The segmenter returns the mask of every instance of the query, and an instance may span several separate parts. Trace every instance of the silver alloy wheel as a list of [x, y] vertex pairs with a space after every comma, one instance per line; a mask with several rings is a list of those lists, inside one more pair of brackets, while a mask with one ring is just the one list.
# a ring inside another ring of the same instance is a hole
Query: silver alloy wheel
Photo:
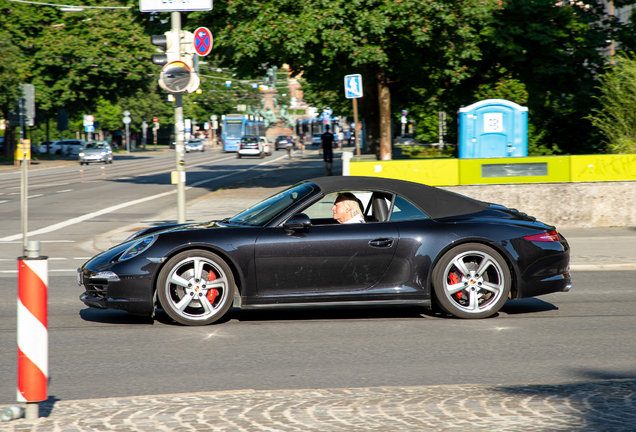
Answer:
[[498, 261], [485, 251], [471, 250], [458, 254], [449, 262], [444, 271], [444, 292], [448, 300], [452, 302], [453, 306], [469, 314], [481, 313], [489, 310], [498, 303], [504, 293], [506, 282], [502, 268]]
[[502, 255], [492, 247], [479, 243], [467, 243], [456, 246], [445, 253], [438, 261], [433, 271], [432, 278], [433, 294], [438, 305], [446, 312], [458, 318], [471, 319], [485, 318], [496, 314], [508, 299], [512, 284], [511, 270]]
[[[222, 316], [227, 310], [231, 298], [233, 282], [232, 278], [228, 276], [228, 271], [225, 265], [221, 265], [215, 260], [198, 254], [186, 257], [171, 265], [163, 283], [161, 299], [161, 304], [169, 315], [175, 320], [184, 324], [194, 325], [211, 323]], [[212, 290], [216, 290], [217, 294], [211, 303], [209, 294]]]

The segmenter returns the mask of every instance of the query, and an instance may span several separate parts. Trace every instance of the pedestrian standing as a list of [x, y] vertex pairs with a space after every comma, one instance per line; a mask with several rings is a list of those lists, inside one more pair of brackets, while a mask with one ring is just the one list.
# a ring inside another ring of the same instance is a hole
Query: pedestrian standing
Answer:
[[323, 150], [323, 156], [325, 164], [326, 176], [332, 176], [333, 147], [334, 137], [333, 133], [331, 133], [329, 129], [329, 125], [325, 125], [326, 131], [321, 136], [321, 146]]

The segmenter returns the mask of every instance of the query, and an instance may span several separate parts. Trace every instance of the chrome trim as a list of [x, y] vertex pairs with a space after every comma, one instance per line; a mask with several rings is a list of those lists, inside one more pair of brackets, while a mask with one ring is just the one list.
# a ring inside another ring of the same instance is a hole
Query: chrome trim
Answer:
[[147, 257], [145, 258], [154, 263], [163, 263], [166, 259], [166, 257]]
[[103, 272], [99, 272], [92, 274], [91, 273], [90, 279], [105, 279], [110, 282], [117, 282], [121, 281], [117, 274], [111, 271], [101, 271]]
[[352, 301], [330, 302], [289, 303], [272, 303], [241, 305], [241, 309], [281, 308], [313, 307], [353, 306], [380, 306], [384, 305], [388, 306], [403, 305], [411, 305], [422, 306], [430, 309], [432, 306], [431, 300], [379, 300], [377, 301]]
[[562, 292], [569, 292], [572, 286], [572, 283], [570, 283], [564, 287], [561, 291]]

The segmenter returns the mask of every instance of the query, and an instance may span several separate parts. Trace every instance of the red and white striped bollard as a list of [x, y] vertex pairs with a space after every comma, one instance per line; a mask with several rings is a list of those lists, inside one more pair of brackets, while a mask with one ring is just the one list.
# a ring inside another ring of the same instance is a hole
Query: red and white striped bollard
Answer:
[[25, 418], [30, 420], [39, 418], [39, 402], [47, 400], [48, 360], [48, 313], [47, 308], [48, 286], [48, 257], [39, 257], [39, 241], [29, 241], [24, 257], [18, 257], [18, 289], [17, 322], [18, 368], [17, 401], [27, 402]]

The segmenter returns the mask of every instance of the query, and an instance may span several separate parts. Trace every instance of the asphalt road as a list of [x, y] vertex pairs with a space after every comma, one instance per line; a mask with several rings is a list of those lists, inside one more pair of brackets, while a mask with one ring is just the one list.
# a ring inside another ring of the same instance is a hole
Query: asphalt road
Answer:
[[[284, 389], [467, 384], [560, 383], [615, 378], [636, 378], [635, 352], [636, 308], [632, 285], [636, 271], [619, 272], [579, 272], [573, 274], [575, 287], [572, 291], [508, 303], [497, 317], [484, 320], [460, 320], [437, 316], [418, 308], [361, 308], [254, 311], [231, 310], [227, 318], [219, 324], [205, 327], [182, 327], [159, 315], [157, 322], [122, 312], [88, 309], [77, 300], [80, 290], [73, 276], [51, 276], [49, 292], [50, 379], [49, 396], [61, 400], [245, 389]], [[15, 402], [16, 368], [15, 327], [15, 302], [0, 303], [0, 405]], [[15, 280], [0, 277], [0, 290], [4, 293], [15, 292]]]
[[[88, 309], [77, 299], [82, 290], [76, 284], [74, 270], [90, 255], [90, 239], [97, 234], [160, 214], [161, 210], [174, 206], [175, 195], [160, 197], [64, 226], [67, 221], [95, 211], [174, 190], [168, 175], [175, 163], [172, 154], [154, 156], [145, 163], [118, 160], [111, 166], [90, 166], [86, 172], [74, 165], [33, 173], [30, 204], [30, 230], [40, 230], [62, 222], [61, 228], [34, 237], [42, 242], [42, 253], [50, 256], [49, 289], [49, 395], [58, 400], [246, 389], [283, 389], [470, 384], [556, 383], [618, 378], [636, 378], [636, 366], [633, 360], [636, 344], [636, 301], [632, 293], [636, 271], [573, 271], [573, 291], [507, 303], [497, 317], [479, 321], [460, 320], [439, 316], [415, 307], [250, 311], [231, 310], [224, 322], [208, 327], [182, 327], [161, 316], [155, 321], [121, 312]], [[0, 405], [15, 403], [16, 369], [16, 294], [15, 259], [21, 252], [21, 242], [5, 240], [19, 232], [19, 194], [16, 202], [14, 173], [0, 173], [0, 220], [0, 239], [5, 239], [0, 252], [0, 291], [6, 301], [0, 303]], [[235, 159], [229, 155], [208, 152], [188, 155], [188, 185], [199, 185], [188, 190], [188, 200], [277, 168], [286, 162], [279, 152], [266, 159]], [[285, 177], [283, 169], [273, 173]]]

